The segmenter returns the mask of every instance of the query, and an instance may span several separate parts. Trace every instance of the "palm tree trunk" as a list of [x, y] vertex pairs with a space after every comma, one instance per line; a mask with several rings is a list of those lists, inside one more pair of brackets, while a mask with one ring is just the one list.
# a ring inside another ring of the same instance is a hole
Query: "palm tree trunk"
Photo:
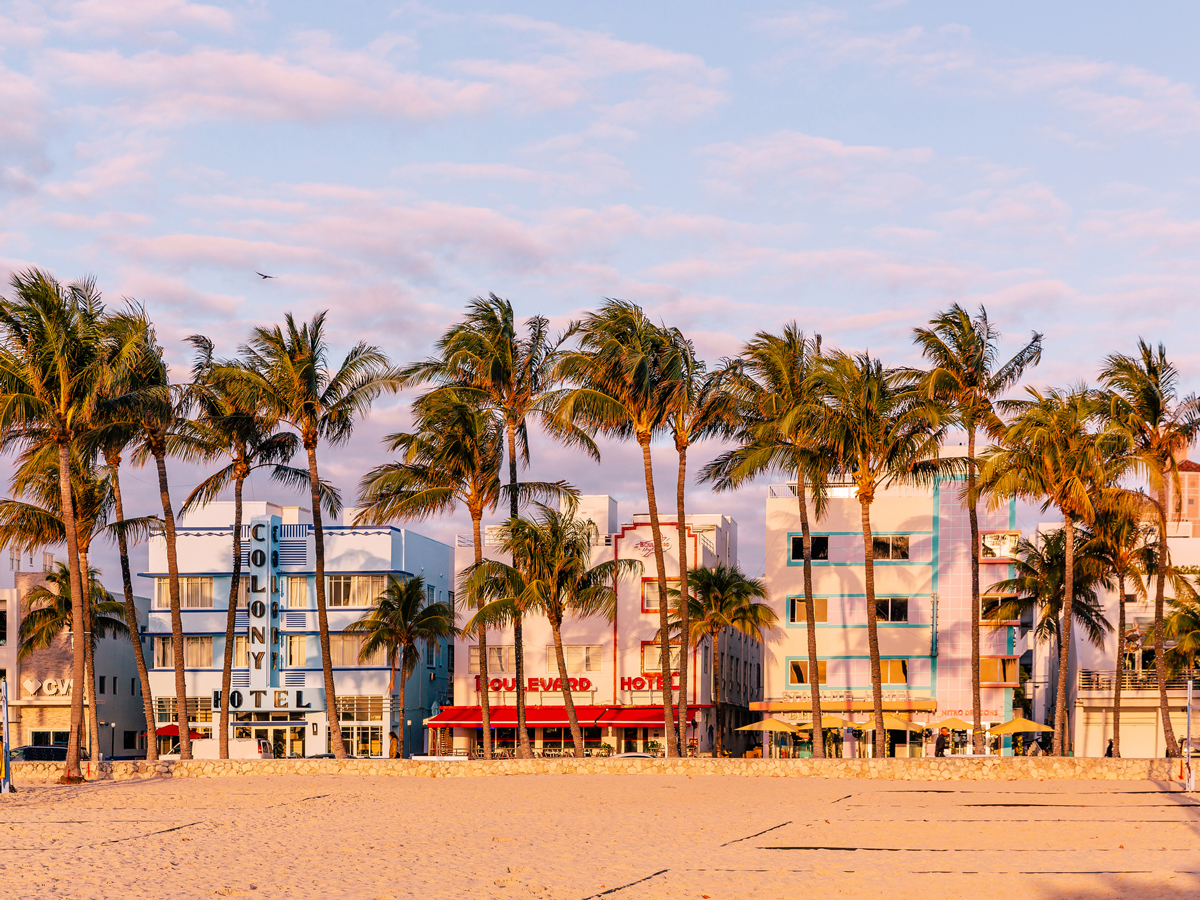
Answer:
[[156, 442], [152, 449], [157, 471], [161, 504], [163, 509], [169, 581], [170, 613], [172, 630], [173, 663], [177, 713], [176, 720], [179, 731], [180, 759], [185, 760], [191, 759], [191, 745], [186, 696], [184, 645], [181, 615], [181, 606], [175, 523], [170, 497], [165, 460], [165, 449], [160, 442]]
[[1072, 516], [1064, 515], [1065, 543], [1065, 559], [1064, 594], [1062, 608], [1062, 620], [1060, 628], [1059, 667], [1057, 682], [1053, 747], [1054, 756], [1063, 756], [1067, 742], [1066, 709], [1066, 700], [1073, 611], [1074, 571], [1074, 524]]
[[1120, 758], [1120, 728], [1122, 693], [1122, 681], [1124, 669], [1124, 647], [1126, 624], [1125, 595], [1125, 585], [1124, 572], [1118, 574], [1119, 605], [1116, 663], [1115, 672], [1113, 722], [1113, 758]]
[[1168, 701], [1164, 638], [1164, 589], [1166, 568], [1168, 564], [1167, 530], [1167, 480], [1169, 472], [1163, 472], [1163, 485], [1158, 492], [1158, 503], [1160, 515], [1153, 631], [1156, 679], [1158, 687], [1160, 715], [1168, 757], [1176, 757], [1181, 755], [1170, 718], [1170, 710]]
[[[479, 697], [481, 712], [481, 724], [483, 735], [483, 753], [485, 761], [493, 758], [493, 744], [490, 725], [490, 701], [486, 633], [486, 627], [481, 624], [478, 629], [478, 664], [480, 675], [480, 684]], [[481, 514], [473, 510], [471, 513], [475, 564], [480, 565], [483, 560], [481, 528]]]
[[551, 614], [549, 618], [552, 631], [557, 663], [566, 713], [568, 718], [576, 758], [582, 758], [584, 754], [584, 742], [582, 732], [579, 725], [572, 693], [569, 686], [568, 671], [566, 665], [561, 636], [561, 615]]
[[[64, 440], [58, 443], [60, 503], [66, 535], [72, 597], [79, 598], [83, 597], [83, 580], [81, 576], [72, 491], [70, 481], [70, 444]], [[60, 781], [64, 783], [77, 783], [83, 779], [80, 764], [80, 735], [83, 723], [83, 690], [72, 689], [70, 733], [64, 771]], [[72, 670], [73, 684], [77, 686], [84, 684], [86, 676], [84, 607], [81, 602], [72, 603], [72, 623], [73, 647]]]
[[333, 676], [326, 599], [325, 570], [325, 552], [319, 490], [319, 480], [315, 440], [305, 440], [308, 461], [315, 547], [315, 573], [319, 632], [325, 692], [326, 711], [332, 751], [336, 759], [346, 759], [346, 751], [342, 737], [340, 723], [338, 716]]
[[[513, 620], [516, 694], [517, 730], [517, 754], [518, 758], [531, 759], [533, 755], [526, 726], [525, 667], [523, 636], [523, 618], [521, 609], [516, 609]], [[510, 518], [515, 519], [519, 512], [518, 498], [515, 489], [517, 470], [515, 422], [508, 420], [506, 424], [509, 476], [509, 484], [513, 489], [510, 494]], [[514, 567], [520, 567], [520, 561], [514, 558], [513, 563]]]
[[803, 579], [805, 596], [808, 662], [813, 728], [813, 758], [825, 758], [823, 732], [820, 724], [823, 717], [819, 686], [819, 666], [812, 576], [811, 537], [806, 498], [807, 483], [797, 467], [797, 489], [801, 526], [803, 550]]
[[85, 541], [80, 540], [80, 569], [83, 574], [85, 587], [82, 599], [84, 608], [86, 645], [85, 664], [88, 697], [87, 702], [87, 715], [89, 731], [89, 759], [97, 762], [100, 745], [100, 736], [98, 716], [95, 668], [94, 658], [97, 638], [94, 632], [94, 618], [92, 614], [90, 566]]
[[[243, 505], [242, 501], [244, 477], [239, 474], [234, 478], [234, 515], [232, 549], [232, 579], [228, 602], [225, 629], [225, 643], [223, 656], [219, 726], [219, 759], [228, 759], [229, 741], [229, 696], [231, 689], [231, 674], [234, 652], [237, 601], [240, 591], [241, 565], [241, 536]], [[239, 453], [239, 464], [242, 459]]]
[[870, 518], [871, 498], [860, 496], [861, 519], [864, 542], [865, 583], [869, 649], [870, 659], [875, 741], [874, 754], [877, 759], [886, 755], [886, 734], [883, 725], [882, 690], [881, 666], [878, 637], [878, 626], [875, 599], [873, 536]]
[[660, 649], [661, 657], [663, 709], [664, 715], [664, 751], [669, 758], [677, 753], [677, 745], [675, 729], [669, 630], [667, 587], [661, 529], [655, 496], [650, 445], [650, 434], [638, 435], [638, 442], [642, 448], [645, 479], [659, 590]]
[[405, 717], [406, 697], [406, 683], [407, 679], [402, 667], [399, 677], [398, 699], [400, 712], [400, 716], [398, 750], [400, 759], [406, 758], [406, 721]]
[[[141, 638], [140, 627], [132, 585], [127, 540], [124, 530], [118, 527], [117, 536], [121, 567], [126, 618], [129, 626], [143, 702], [143, 708], [146, 724], [147, 750], [147, 761], [156, 761], [158, 757], [156, 728], [152, 694], [148, 678], [148, 673]], [[120, 457], [106, 452], [105, 459], [111, 471], [114, 501], [114, 514], [118, 526], [124, 522], [123, 505], [119, 477]]]
[[688, 725], [687, 711], [688, 697], [688, 654], [690, 626], [690, 610], [688, 600], [687, 528], [685, 514], [685, 498], [687, 459], [687, 443], [677, 436], [676, 445], [679, 456], [677, 483], [677, 526], [679, 549], [680, 592], [679, 602], [681, 655], [680, 668], [680, 694], [678, 704], [679, 751], [681, 756], [687, 756], [685, 744]]
[[723, 739], [724, 719], [721, 701], [721, 685], [722, 681], [719, 646], [719, 634], [714, 633], [710, 635], [713, 647], [713, 666], [714, 678], [712, 691], [713, 693], [716, 728], [712, 754], [713, 758], [721, 758], [723, 754]]
[[985, 735], [982, 724], [980, 647], [981, 640], [980, 605], [980, 542], [978, 522], [976, 489], [975, 454], [976, 436], [974, 426], [968, 429], [968, 471], [967, 476], [968, 498], [968, 511], [971, 547], [971, 675], [973, 738], [975, 755], [983, 755], [985, 747]]

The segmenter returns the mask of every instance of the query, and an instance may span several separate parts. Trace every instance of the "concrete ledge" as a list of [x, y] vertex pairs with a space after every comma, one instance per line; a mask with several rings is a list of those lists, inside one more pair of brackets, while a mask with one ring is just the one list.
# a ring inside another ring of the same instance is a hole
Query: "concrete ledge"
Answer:
[[[85, 777], [92, 781], [125, 781], [160, 777], [202, 778], [289, 774], [451, 778], [533, 774], [712, 775], [769, 777], [856, 778], [923, 781], [1101, 780], [1181, 781], [1181, 760], [1154, 759], [958, 757], [951, 758], [819, 760], [665, 759], [549, 759], [486, 761], [368, 760], [299, 759], [281, 760], [208, 760], [148, 762], [109, 762], [84, 764]], [[15, 784], [54, 783], [62, 774], [62, 763], [14, 762]]]

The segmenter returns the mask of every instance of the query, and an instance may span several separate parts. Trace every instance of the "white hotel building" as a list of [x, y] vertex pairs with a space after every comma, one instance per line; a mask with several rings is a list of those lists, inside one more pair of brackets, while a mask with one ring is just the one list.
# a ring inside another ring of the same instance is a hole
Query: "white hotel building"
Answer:
[[[658, 588], [649, 515], [635, 515], [632, 522], [618, 524], [617, 502], [606, 494], [581, 497], [578, 515], [597, 524], [594, 563], [615, 558], [635, 558], [645, 566], [641, 576], [619, 581], [616, 618], [567, 619], [561, 628], [568, 666], [576, 684], [573, 696], [588, 751], [607, 745], [615, 752], [642, 751], [662, 746], [663, 730], [660, 649], [654, 638], [659, 627]], [[517, 685], [512, 628], [488, 633], [491, 722], [499, 747], [514, 747], [517, 689], [526, 691], [527, 725], [535, 751], [554, 753], [572, 748], [549, 625], [543, 617], [530, 616], [524, 622], [525, 685]], [[482, 742], [477, 646], [471, 636], [455, 642], [454, 705], [427, 721], [438, 737], [437, 752], [475, 753]], [[722, 697], [727, 728], [725, 746], [737, 752], [746, 742], [731, 730], [750, 721], [749, 703], [761, 697], [763, 645], [728, 630], [718, 637], [724, 658]], [[714, 726], [711, 641], [705, 640], [689, 651], [687, 741], [701, 753], [711, 749]], [[737, 558], [737, 522], [724, 515], [689, 515], [687, 520], [688, 566], [735, 563]], [[661, 522], [668, 580], [678, 581], [678, 532], [675, 517], [663, 516]], [[471, 536], [460, 536], [455, 549], [456, 575], [474, 562]], [[486, 557], [503, 559], [489, 528], [484, 549]]]
[[[931, 487], [895, 486], [880, 491], [871, 507], [884, 710], [918, 725], [953, 716], [971, 720], [970, 541], [968, 514], [960, 498], [961, 480], [943, 480]], [[871, 721], [872, 701], [860, 505], [851, 484], [834, 486], [823, 518], [811, 520], [813, 589], [822, 711], [864, 725]], [[783, 630], [771, 643], [765, 681], [766, 700], [751, 707], [793, 722], [812, 721], [800, 519], [795, 484], [771, 485], [766, 511], [766, 581]], [[1031, 662], [1029, 629], [1017, 622], [984, 623], [981, 637], [983, 718], [985, 726], [1011, 719], [1022, 657]], [[980, 504], [979, 525], [984, 552], [980, 570], [981, 591], [986, 595], [989, 585], [1012, 576], [1008, 556], [1019, 534], [1015, 526], [1015, 502], [992, 512]], [[921, 753], [919, 733], [908, 742], [902, 729], [889, 735], [894, 754]], [[966, 744], [966, 733], [957, 733], [956, 748]], [[942, 454], [962, 453], [960, 448], [946, 447]]]
[[[311, 756], [328, 752], [329, 744], [315, 595], [315, 543], [310, 510], [248, 501], [243, 510], [241, 597], [238, 602], [231, 693], [231, 737], [269, 739], [277, 756]], [[422, 753], [425, 737], [423, 722], [437, 705], [447, 703], [453, 661], [446, 645], [431, 654], [422, 646], [420, 663], [406, 685], [406, 710], [398, 710], [397, 694], [388, 695], [389, 667], [383, 656], [359, 663], [360, 636], [342, 632], [363, 615], [386, 586], [387, 576], [424, 576], [430, 601], [446, 601], [451, 590], [451, 548], [408, 530], [391, 527], [353, 527], [335, 524], [324, 527], [326, 591], [334, 679], [342, 734], [351, 755], [377, 757], [388, 754], [388, 733], [405, 727], [408, 752]], [[219, 720], [221, 678], [232, 564], [233, 503], [212, 503], [190, 514], [176, 529], [189, 718], [194, 730], [209, 737]], [[156, 582], [148, 626], [150, 681], [160, 728], [175, 723], [175, 697], [165, 538], [160, 533], [150, 540], [148, 576]], [[345, 510], [343, 522], [349, 523], [357, 510]]]

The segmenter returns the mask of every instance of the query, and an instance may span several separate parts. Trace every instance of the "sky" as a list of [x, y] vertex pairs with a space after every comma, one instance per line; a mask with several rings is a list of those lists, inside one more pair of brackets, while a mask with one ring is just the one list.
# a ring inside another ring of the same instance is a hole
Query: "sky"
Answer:
[[[186, 336], [203, 332], [231, 355], [253, 326], [327, 309], [336, 352], [365, 339], [400, 363], [422, 358], [471, 297], [492, 292], [511, 300], [520, 316], [546, 314], [559, 329], [609, 296], [639, 302], [653, 318], [683, 329], [713, 366], [754, 334], [794, 320], [832, 346], [869, 351], [891, 365], [919, 363], [910, 332], [951, 303], [985, 307], [1013, 352], [1035, 331], [1044, 333], [1045, 356], [1029, 382], [1062, 385], [1092, 378], [1105, 354], [1131, 351], [1138, 336], [1165, 342], [1189, 389], [1200, 379], [1193, 310], [1200, 283], [1200, 187], [1195, 4], [870, 2], [832, 4], [570, 3], [188, 2], [184, 0], [0, 0], [0, 296], [11, 272], [37, 265], [65, 280], [94, 275], [110, 304], [132, 297], [147, 306], [176, 371], [187, 370]], [[585, 492], [616, 495], [624, 519], [646, 507], [637, 447], [605, 444], [599, 466], [542, 438], [534, 440], [529, 478], [566, 478]], [[321, 452], [322, 466], [351, 502], [361, 473], [387, 458], [379, 439], [407, 427], [410, 397], [383, 397], [347, 446]], [[763, 571], [763, 503], [767, 481], [730, 496], [691, 485], [689, 508], [738, 518], [744, 569]], [[157, 497], [147, 469], [124, 472], [129, 512], [153, 512]], [[673, 504], [675, 454], [667, 444], [655, 451], [661, 504]], [[462, 516], [411, 526], [444, 539], [468, 529]], [[182, 499], [203, 472], [174, 464], [171, 491]], [[256, 482], [251, 496], [296, 503], [295, 497]], [[98, 555], [107, 582], [120, 583], [112, 553]], [[721, 449], [711, 444], [693, 452], [694, 471]]]

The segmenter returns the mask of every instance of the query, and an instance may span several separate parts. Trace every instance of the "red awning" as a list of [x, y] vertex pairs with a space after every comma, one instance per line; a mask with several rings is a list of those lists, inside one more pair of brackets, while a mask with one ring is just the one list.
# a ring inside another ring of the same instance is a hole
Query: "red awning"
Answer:
[[[663, 719], [662, 706], [621, 707], [578, 705], [575, 708], [578, 721], [581, 726], [605, 725], [639, 727], [662, 726]], [[424, 721], [427, 726], [435, 728], [479, 728], [483, 722], [480, 707], [442, 707], [438, 715]], [[569, 724], [564, 706], [531, 706], [526, 707], [526, 722], [528, 727], [567, 727]], [[491, 707], [490, 724], [492, 728], [512, 728], [517, 725], [516, 706]], [[689, 706], [689, 723], [695, 723], [698, 709], [703, 707]]]
[[[160, 737], [179, 737], [179, 729], [177, 724], [171, 724], [162, 727], [156, 728], [156, 734]], [[202, 738], [202, 734], [194, 730], [189, 730], [189, 738]]]

